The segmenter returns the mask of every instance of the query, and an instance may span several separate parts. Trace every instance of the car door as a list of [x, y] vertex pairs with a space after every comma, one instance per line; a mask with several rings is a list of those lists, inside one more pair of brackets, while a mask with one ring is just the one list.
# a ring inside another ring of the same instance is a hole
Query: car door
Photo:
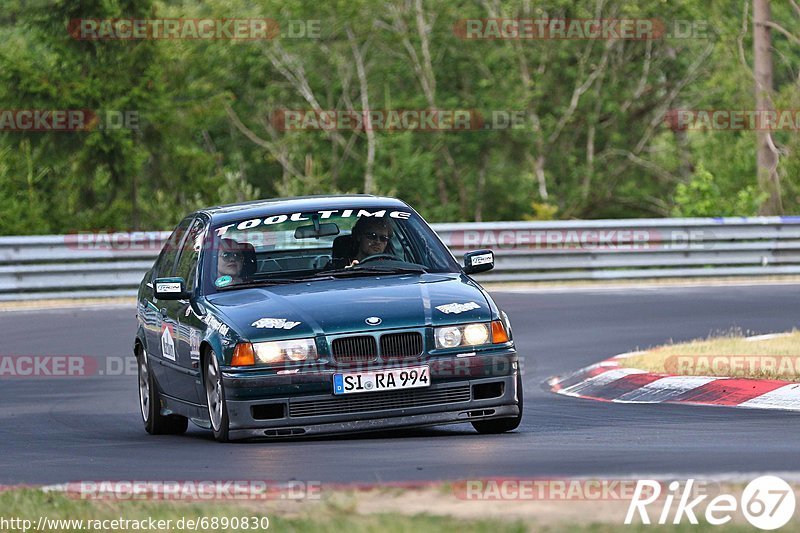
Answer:
[[[169, 314], [170, 301], [159, 300], [153, 295], [152, 287], [148, 287], [148, 297], [144, 303], [146, 320], [148, 324], [146, 331], [148, 353], [151, 357], [151, 370], [164, 393], [171, 395], [172, 388], [170, 382], [170, 367], [167, 363], [175, 360], [174, 349], [174, 342], [177, 324], [174, 318], [170, 321]], [[151, 286], [156, 278], [173, 276], [177, 258], [182, 243], [193, 218], [188, 216], [175, 229], [165, 244], [153, 270], [150, 284]]]
[[[205, 325], [192, 311], [189, 300], [175, 300], [167, 306], [171, 318], [173, 306], [176, 324], [175, 349], [175, 363], [177, 367], [171, 375], [171, 380], [173, 391], [177, 397], [193, 403], [200, 403], [198, 387], [200, 380], [199, 360], [200, 356], [199, 347]], [[199, 284], [198, 271], [198, 264], [208, 225], [203, 218], [197, 217], [192, 223], [183, 242], [177, 261], [174, 275], [185, 279], [185, 287], [188, 292], [194, 293]]]

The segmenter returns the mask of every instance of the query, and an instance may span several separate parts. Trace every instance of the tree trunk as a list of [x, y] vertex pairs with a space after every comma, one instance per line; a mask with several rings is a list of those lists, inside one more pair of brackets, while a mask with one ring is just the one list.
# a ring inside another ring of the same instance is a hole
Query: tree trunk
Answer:
[[134, 172], [131, 177], [131, 192], [130, 196], [131, 204], [131, 223], [133, 231], [139, 230], [141, 225], [138, 201], [138, 173]]
[[358, 77], [360, 86], [360, 95], [364, 119], [365, 131], [367, 139], [367, 157], [365, 165], [365, 171], [363, 192], [366, 194], [375, 194], [375, 186], [373, 172], [375, 157], [375, 149], [376, 141], [374, 129], [369, 120], [370, 114], [370, 107], [368, 93], [368, 83], [363, 58], [354, 34], [348, 25], [346, 30], [355, 62]]
[[[765, 23], [771, 20], [770, 4], [769, 0], [753, 0], [754, 62], [754, 67], [756, 106], [757, 111], [764, 111], [773, 110], [771, 95], [773, 87], [773, 73], [770, 29]], [[780, 179], [777, 171], [778, 159], [778, 154], [771, 135], [771, 131], [758, 129], [757, 134], [757, 174], [759, 189], [770, 195], [759, 210], [761, 215], [775, 215], [782, 214], [782, 209]]]
[[487, 169], [489, 161], [489, 150], [483, 150], [480, 157], [480, 164], [478, 172], [477, 189], [474, 218], [475, 222], [483, 222], [483, 209], [486, 186]]

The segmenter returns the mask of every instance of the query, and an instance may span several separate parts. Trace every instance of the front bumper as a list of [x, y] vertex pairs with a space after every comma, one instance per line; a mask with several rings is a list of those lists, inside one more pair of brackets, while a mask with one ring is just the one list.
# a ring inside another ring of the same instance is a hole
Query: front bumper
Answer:
[[519, 415], [517, 380], [519, 369], [515, 351], [511, 350], [503, 354], [472, 358], [467, 365], [460, 364], [459, 372], [436, 372], [443, 367], [453, 369], [452, 361], [427, 361], [421, 364], [431, 364], [432, 383], [430, 387], [344, 395], [332, 395], [332, 371], [322, 373], [266, 376], [223, 373], [231, 438], [293, 437], [369, 431], [467, 422], [484, 419], [515, 417]]

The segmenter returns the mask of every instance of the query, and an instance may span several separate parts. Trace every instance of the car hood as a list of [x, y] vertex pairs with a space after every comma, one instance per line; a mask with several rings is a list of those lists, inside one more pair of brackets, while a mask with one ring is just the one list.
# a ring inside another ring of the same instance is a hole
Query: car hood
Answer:
[[[432, 326], [490, 320], [492, 316], [489, 303], [478, 285], [462, 274], [415, 274], [346, 278], [234, 290], [209, 296], [207, 301], [243, 339], [258, 341], [387, 329]], [[368, 324], [367, 319], [373, 317], [380, 319], [378, 324]]]

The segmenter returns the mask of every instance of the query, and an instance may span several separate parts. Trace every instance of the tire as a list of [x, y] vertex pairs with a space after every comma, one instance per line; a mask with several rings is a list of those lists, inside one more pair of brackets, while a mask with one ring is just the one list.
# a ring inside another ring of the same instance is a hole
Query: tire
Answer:
[[521, 374], [518, 370], [517, 381], [519, 415], [511, 418], [504, 418], [475, 421], [470, 424], [481, 434], [496, 434], [503, 433], [517, 429], [521, 422], [523, 413], [523, 391]]
[[188, 425], [188, 419], [183, 416], [174, 414], [170, 415], [162, 415], [160, 410], [161, 400], [159, 389], [154, 377], [150, 371], [149, 366], [144, 350], [139, 346], [136, 351], [138, 371], [140, 413], [146, 430], [150, 435], [175, 434], [182, 434], [186, 432]]
[[206, 355], [204, 365], [204, 384], [206, 392], [206, 397], [210, 423], [214, 438], [219, 442], [229, 442], [229, 420], [223, 385], [217, 357], [213, 351], [209, 350]]

